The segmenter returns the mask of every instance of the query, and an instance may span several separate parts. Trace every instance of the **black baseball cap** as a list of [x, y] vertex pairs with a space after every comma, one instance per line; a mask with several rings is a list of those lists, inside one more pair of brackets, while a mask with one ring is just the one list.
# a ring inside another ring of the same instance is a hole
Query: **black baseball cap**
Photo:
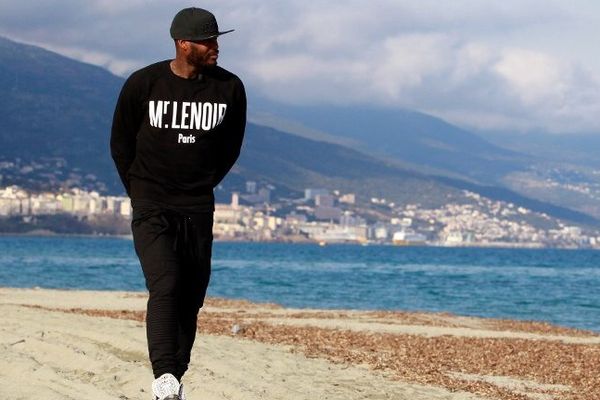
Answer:
[[221, 32], [219, 31], [215, 16], [210, 12], [204, 9], [193, 7], [183, 9], [177, 13], [173, 19], [170, 30], [170, 34], [173, 39], [194, 40], [204, 40], [213, 38], [226, 33], [232, 32], [234, 29]]

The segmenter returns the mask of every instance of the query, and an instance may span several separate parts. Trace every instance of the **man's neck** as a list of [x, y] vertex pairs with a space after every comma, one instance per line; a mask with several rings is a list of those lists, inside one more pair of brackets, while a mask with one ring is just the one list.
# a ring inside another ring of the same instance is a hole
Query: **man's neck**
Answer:
[[170, 67], [172, 72], [176, 75], [182, 78], [187, 79], [194, 79], [198, 77], [201, 72], [194, 66], [189, 64], [183, 60], [182, 60], [176, 58], [170, 62]]

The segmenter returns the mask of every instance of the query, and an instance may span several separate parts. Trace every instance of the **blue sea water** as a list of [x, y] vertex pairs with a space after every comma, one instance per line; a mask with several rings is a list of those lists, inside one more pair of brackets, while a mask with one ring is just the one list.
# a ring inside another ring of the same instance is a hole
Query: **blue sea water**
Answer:
[[[600, 331], [600, 251], [584, 250], [449, 248], [335, 245], [322, 247], [308, 244], [230, 243], [216, 242], [213, 251], [213, 272], [208, 295], [276, 303], [291, 307], [441, 311], [463, 315], [545, 321], [561, 325]], [[144, 291], [145, 287], [142, 274], [130, 240], [114, 238], [70, 237], [6, 237], [0, 237], [0, 286]]]

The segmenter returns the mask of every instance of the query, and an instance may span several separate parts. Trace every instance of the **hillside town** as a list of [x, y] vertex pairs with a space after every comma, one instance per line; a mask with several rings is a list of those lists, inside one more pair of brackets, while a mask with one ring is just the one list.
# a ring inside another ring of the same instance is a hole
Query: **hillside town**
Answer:
[[[591, 248], [600, 248], [600, 231], [558, 221], [545, 214], [537, 213], [510, 203], [490, 200], [472, 192], [465, 192], [468, 203], [449, 203], [438, 209], [421, 208], [419, 204], [396, 204], [382, 198], [371, 198], [361, 203], [355, 194], [320, 188], [306, 188], [303, 198], [271, 200], [272, 187], [246, 181], [246, 191], [232, 193], [230, 203], [216, 203], [214, 231], [216, 240], [237, 241], [314, 242], [319, 244], [340, 243], [452, 246]], [[95, 226], [94, 222], [108, 217], [122, 221], [120, 234], [126, 235], [132, 212], [129, 197], [104, 195], [75, 188], [58, 193], [33, 193], [17, 186], [0, 188], [0, 218], [20, 218], [23, 223], [30, 223], [38, 216], [67, 215]], [[102, 229], [97, 227], [93, 233], [102, 234]]]

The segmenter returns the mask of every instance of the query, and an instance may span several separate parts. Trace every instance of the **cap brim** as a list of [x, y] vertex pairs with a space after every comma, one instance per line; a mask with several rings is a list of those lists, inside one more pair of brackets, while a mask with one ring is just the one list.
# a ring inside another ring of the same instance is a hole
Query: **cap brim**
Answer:
[[196, 41], [200, 41], [204, 40], [213, 39], [221, 35], [229, 33], [234, 31], [234, 29], [230, 30], [224, 31], [223, 32], [219, 32], [216, 34], [211, 35], [207, 36], [194, 37], [180, 38], [176, 38], [172, 36], [175, 39], [187, 40]]
[[234, 29], [230, 30], [224, 31], [223, 32], [219, 32], [216, 34], [208, 36], [200, 37], [202, 38], [192, 39], [195, 40], [205, 40], [217, 38], [217, 37], [234, 31]]

